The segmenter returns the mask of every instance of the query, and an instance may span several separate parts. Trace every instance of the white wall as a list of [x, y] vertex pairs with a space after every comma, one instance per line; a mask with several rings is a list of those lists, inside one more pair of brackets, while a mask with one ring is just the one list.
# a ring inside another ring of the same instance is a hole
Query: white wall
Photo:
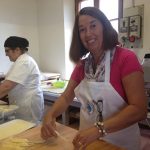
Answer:
[[[150, 15], [149, 17], [150, 11], [150, 0], [132, 0], [134, 1], [130, 0], [124, 0], [124, 8], [128, 8], [133, 6], [133, 4], [135, 4], [135, 6], [142, 5], [144, 4], [144, 21], [143, 36], [143, 48], [141, 49], [135, 49], [135, 51], [141, 60], [142, 59], [143, 59], [145, 53], [150, 53], [150, 39], [149, 41], [150, 37]], [[134, 3], [132, 3], [133, 1]]]
[[9, 60], [5, 55], [3, 44], [6, 38], [13, 35], [22, 36], [28, 39], [30, 43], [29, 52], [31, 55], [37, 62], [41, 71], [48, 72], [57, 72], [61, 73], [62, 77], [68, 79], [72, 70], [72, 65], [69, 61], [69, 50], [72, 32], [72, 29], [74, 21], [74, 0], [15, 0], [0, 0], [0, 72], [7, 72], [11, 64]]
[[[69, 60], [68, 56], [74, 21], [74, 0], [0, 0], [0, 72], [7, 72], [10, 66], [10, 63], [8, 59], [5, 55], [3, 45], [4, 42], [7, 37], [12, 35], [23, 36], [30, 40], [30, 47], [29, 52], [35, 59], [38, 63], [39, 66], [42, 71], [58, 72], [62, 74], [62, 78], [69, 78], [73, 67]], [[149, 43], [150, 35], [150, 19], [149, 15], [150, 11], [150, 4], [149, 0], [135, 0], [135, 5], [139, 5], [144, 4], [144, 31], [143, 36], [144, 34], [143, 48], [135, 50], [140, 58], [142, 59], [145, 53], [150, 51], [150, 41]], [[124, 7], [127, 8], [132, 6], [132, 0], [124, 0]]]
[[28, 39], [30, 43], [29, 52], [35, 59], [39, 64], [39, 59], [38, 40], [37, 20], [37, 5], [36, 0], [0, 0], [0, 72], [7, 72], [11, 64], [9, 60], [5, 55], [3, 44], [7, 37], [14, 35], [18, 36], [22, 36]]
[[74, 0], [64, 0], [64, 23], [65, 39], [65, 65], [66, 69], [65, 67], [66, 71], [65, 78], [68, 79], [69, 79], [72, 72], [74, 66], [70, 60], [69, 55], [69, 51], [72, 37], [73, 27], [75, 19], [75, 7]]
[[74, 21], [74, 1], [66, 0], [57, 0], [53, 1], [47, 0], [38, 0], [38, 15], [39, 35], [39, 39], [40, 59], [40, 67], [42, 71], [47, 72], [56, 72], [61, 73], [61, 77], [67, 79], [70, 77], [70, 70], [72, 69], [67, 70], [73, 66], [67, 64], [72, 64], [67, 62], [69, 61], [68, 55], [70, 44], [71, 38], [72, 28]]
[[40, 67], [42, 71], [61, 72], [59, 73], [65, 74], [65, 57], [64, 50], [65, 52], [64, 33], [64, 27], [63, 8], [63, 0], [57, 0], [53, 1], [49, 0], [38, 0], [38, 15], [39, 35], [39, 39], [40, 59]]

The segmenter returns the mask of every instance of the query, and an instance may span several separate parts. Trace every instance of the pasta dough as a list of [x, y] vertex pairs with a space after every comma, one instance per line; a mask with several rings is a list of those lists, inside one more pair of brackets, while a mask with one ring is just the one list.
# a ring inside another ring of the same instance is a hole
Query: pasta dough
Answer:
[[30, 146], [30, 149], [33, 145], [33, 143], [31, 143], [28, 139], [14, 138], [9, 138], [9, 139], [2, 141], [1, 141], [0, 145], [0, 149], [3, 150], [25, 150], [29, 149]]

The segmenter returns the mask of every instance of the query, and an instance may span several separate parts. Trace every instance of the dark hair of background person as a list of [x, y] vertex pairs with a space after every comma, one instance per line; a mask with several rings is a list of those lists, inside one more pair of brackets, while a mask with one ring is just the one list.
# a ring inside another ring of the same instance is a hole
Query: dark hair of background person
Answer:
[[80, 11], [76, 16], [73, 31], [72, 40], [70, 48], [70, 52], [69, 53], [71, 61], [74, 61], [72, 62], [76, 63], [84, 56], [89, 52], [83, 45], [81, 42], [81, 40], [79, 34], [79, 30], [78, 26], [79, 20], [79, 16], [84, 15], [92, 16], [100, 21], [103, 27], [103, 39], [102, 48], [105, 50], [114, 48], [115, 46], [119, 44], [118, 39], [118, 35], [116, 31], [112, 26], [110, 22], [104, 14], [104, 13], [97, 8], [93, 7], [84, 7], [84, 8], [80, 10]]
[[4, 43], [4, 47], [7, 47], [13, 49], [11, 50], [15, 50], [17, 47], [21, 49], [19, 50], [23, 51], [21, 52], [24, 53], [28, 51], [28, 49], [27, 47], [29, 47], [29, 41], [26, 39], [22, 37], [15, 36], [12, 36], [8, 37]]

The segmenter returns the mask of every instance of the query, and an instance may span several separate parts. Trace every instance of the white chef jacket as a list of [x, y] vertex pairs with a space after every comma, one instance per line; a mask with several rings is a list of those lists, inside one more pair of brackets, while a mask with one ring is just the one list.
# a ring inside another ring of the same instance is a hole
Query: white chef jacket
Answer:
[[27, 53], [20, 55], [16, 61], [14, 63], [8, 72], [6, 76], [6, 80], [9, 80], [18, 83], [8, 94], [10, 104], [15, 104], [19, 106], [19, 108], [16, 112], [16, 118], [19, 118], [36, 123], [37, 123], [41, 120], [43, 113], [44, 108], [44, 104], [43, 93], [40, 87], [40, 72], [38, 67], [36, 63], [32, 57], [31, 58]]

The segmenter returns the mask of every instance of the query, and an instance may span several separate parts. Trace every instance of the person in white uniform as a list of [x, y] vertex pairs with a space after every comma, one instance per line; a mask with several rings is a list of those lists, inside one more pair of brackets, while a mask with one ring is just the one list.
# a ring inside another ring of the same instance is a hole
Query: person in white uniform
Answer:
[[80, 127], [79, 131], [73, 140], [74, 147], [77, 149], [85, 149], [88, 144], [98, 139], [102, 139], [108, 142], [129, 150], [140, 150], [140, 134], [137, 122], [146, 118], [147, 113], [146, 100], [146, 95], [144, 91], [144, 84], [142, 68], [134, 52], [121, 47], [119, 47], [118, 37], [117, 33], [113, 28], [111, 24], [104, 14], [99, 9], [92, 7], [86, 7], [81, 9], [75, 20], [73, 35], [70, 51], [70, 59], [77, 64], [72, 74], [67, 87], [63, 94], [58, 99], [53, 106], [44, 117], [43, 121], [43, 125], [41, 129], [41, 136], [43, 139], [47, 139], [52, 136], [58, 136], [55, 132], [56, 128], [55, 120], [60, 114], [66, 110], [75, 97], [81, 102], [80, 119]]
[[36, 123], [40, 122], [43, 116], [44, 104], [43, 93], [40, 87], [40, 72], [37, 64], [33, 58], [27, 54], [28, 50], [29, 44], [28, 40], [24, 38], [15, 36], [11, 36], [6, 39], [6, 40], [4, 44], [6, 56], [8, 56], [10, 60], [10, 61], [14, 62], [6, 75], [5, 79], [0, 85], [0, 98], [3, 97], [8, 94], [9, 104], [13, 104], [19, 106], [19, 107], [16, 111], [16, 118], [22, 119]]

